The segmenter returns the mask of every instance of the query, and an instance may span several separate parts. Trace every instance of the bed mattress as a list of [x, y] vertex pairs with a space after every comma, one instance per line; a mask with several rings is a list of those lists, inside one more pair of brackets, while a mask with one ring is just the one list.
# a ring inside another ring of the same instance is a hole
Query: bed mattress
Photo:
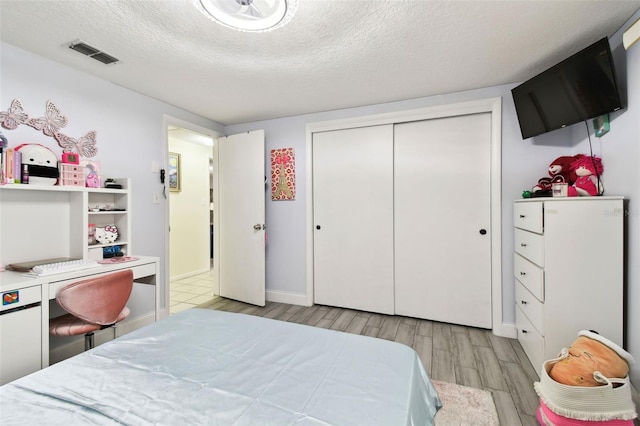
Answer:
[[404, 345], [390, 341], [246, 315], [203, 309], [191, 309], [171, 316], [69, 359], [0, 387], [0, 425], [48, 424], [69, 426], [82, 424], [184, 425], [431, 425], [441, 402], [415, 351]]

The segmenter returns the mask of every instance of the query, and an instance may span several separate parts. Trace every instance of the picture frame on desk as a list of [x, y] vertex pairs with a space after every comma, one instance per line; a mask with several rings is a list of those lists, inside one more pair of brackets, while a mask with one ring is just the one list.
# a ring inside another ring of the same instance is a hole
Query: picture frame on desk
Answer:
[[169, 152], [168, 157], [168, 172], [169, 190], [172, 192], [181, 192], [181, 155], [178, 153]]

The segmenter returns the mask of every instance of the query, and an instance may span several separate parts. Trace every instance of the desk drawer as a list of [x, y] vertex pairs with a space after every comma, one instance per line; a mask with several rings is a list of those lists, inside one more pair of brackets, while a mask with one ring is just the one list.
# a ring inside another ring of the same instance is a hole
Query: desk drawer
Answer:
[[543, 232], [543, 202], [516, 202], [514, 205], [514, 215], [513, 219], [515, 227], [537, 233], [542, 234]]
[[0, 312], [2, 312], [39, 302], [41, 301], [41, 285], [37, 285], [31, 287], [21, 288], [13, 290], [2, 292], [2, 297], [3, 301], [0, 305]]
[[521, 283], [516, 280], [515, 291], [515, 298], [516, 304], [527, 317], [534, 328], [538, 331], [540, 335], [544, 336], [544, 327], [543, 304], [530, 293]]
[[541, 235], [519, 229], [514, 229], [515, 252], [539, 266], [544, 268], [544, 237]]
[[147, 264], [141, 265], [130, 268], [133, 270], [134, 280], [141, 278], [148, 277], [156, 274], [156, 263], [151, 263]]
[[544, 301], [544, 270], [518, 254], [514, 254], [514, 277], [523, 285], [540, 301]]
[[516, 307], [516, 325], [518, 336], [518, 340], [537, 373], [540, 369], [544, 360], [544, 339], [531, 324], [526, 316], [519, 307]]

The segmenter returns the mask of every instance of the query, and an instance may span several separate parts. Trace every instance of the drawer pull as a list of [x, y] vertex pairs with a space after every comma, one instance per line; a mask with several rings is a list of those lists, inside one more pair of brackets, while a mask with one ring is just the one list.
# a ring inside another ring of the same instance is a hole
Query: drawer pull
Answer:
[[521, 247], [525, 247], [528, 245], [525, 243], [521, 243], [521, 245], [520, 243]]
[[522, 300], [521, 303], [522, 305], [526, 305], [528, 303], [524, 300]]
[[519, 215], [519, 216], [521, 219], [525, 218], [525, 215], [521, 215], [523, 214]]
[[520, 274], [521, 276], [525, 276], [526, 274], [526, 273], [521, 271]]

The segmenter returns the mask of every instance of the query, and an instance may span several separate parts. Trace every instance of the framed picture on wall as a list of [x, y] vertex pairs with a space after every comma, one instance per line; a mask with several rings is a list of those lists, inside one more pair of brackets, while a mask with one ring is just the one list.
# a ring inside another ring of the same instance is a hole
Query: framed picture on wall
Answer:
[[181, 192], [181, 174], [180, 153], [175, 153], [169, 152], [168, 161], [168, 174], [169, 188], [171, 192]]

